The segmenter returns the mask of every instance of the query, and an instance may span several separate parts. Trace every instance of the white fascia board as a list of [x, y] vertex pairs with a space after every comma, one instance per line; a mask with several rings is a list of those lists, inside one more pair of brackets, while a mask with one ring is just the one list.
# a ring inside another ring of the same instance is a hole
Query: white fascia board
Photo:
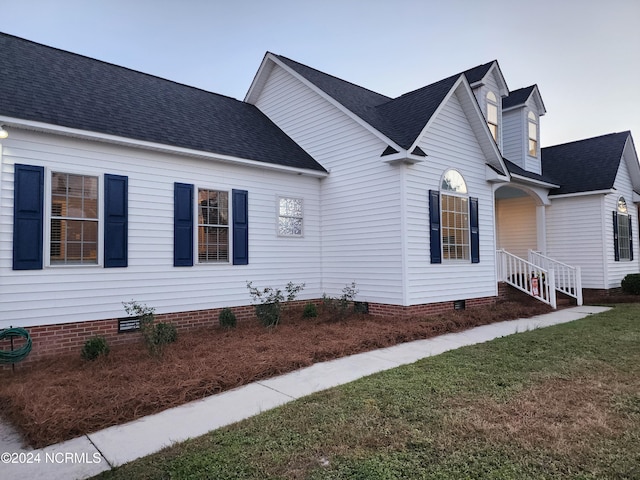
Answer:
[[560, 194], [558, 195], [550, 194], [549, 197], [551, 200], [559, 198], [566, 198], [583, 196], [596, 195], [605, 195], [615, 193], [615, 189], [608, 189], [606, 190], [591, 191], [583, 192], [578, 192], [566, 194]]
[[[633, 190], [632, 198], [632, 202], [638, 204], [636, 203], [640, 203], [640, 195], [638, 192], [634, 191]], [[0, 153], [1, 155], [1, 150]]]
[[268, 59], [271, 55], [268, 51], [263, 58], [259, 68], [256, 73], [244, 99], [244, 102], [254, 104], [257, 100], [265, 85], [269, 75], [273, 68], [274, 63]]
[[320, 96], [338, 109], [357, 123], [387, 144], [398, 150], [404, 150], [397, 143], [379, 131], [343, 105], [331, 96], [326, 93], [321, 89], [285, 64], [271, 54], [267, 54], [267, 58], [275, 64], [282, 68], [291, 75]]
[[328, 172], [285, 166], [221, 154], [214, 153], [138, 140], [107, 134], [54, 125], [45, 123], [0, 116], [0, 122], [6, 126], [15, 128], [59, 135], [86, 140], [95, 141], [141, 149], [211, 160], [217, 162], [239, 165], [255, 168], [321, 178], [328, 177]]
[[511, 177], [521, 182], [533, 184], [539, 186], [546, 188], [559, 188], [560, 185], [550, 183], [539, 180], [533, 179], [520, 175], [511, 173]]

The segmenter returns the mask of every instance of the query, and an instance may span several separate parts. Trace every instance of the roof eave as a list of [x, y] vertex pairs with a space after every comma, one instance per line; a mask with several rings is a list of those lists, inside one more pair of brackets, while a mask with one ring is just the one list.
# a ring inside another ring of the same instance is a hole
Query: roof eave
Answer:
[[586, 191], [578, 192], [574, 192], [562, 194], [555, 194], [550, 191], [549, 198], [553, 199], [562, 198], [566, 198], [582, 196], [593, 195], [605, 195], [617, 192], [613, 189], [604, 189], [602, 190]]
[[284, 172], [321, 178], [327, 177], [329, 173], [325, 169], [321, 170], [293, 167], [227, 155], [152, 142], [139, 140], [96, 132], [61, 126], [40, 122], [0, 116], [0, 123], [7, 127], [45, 133], [54, 134], [86, 140], [95, 141], [141, 149], [188, 156], [216, 161], [224, 163], [247, 166], [268, 170]]

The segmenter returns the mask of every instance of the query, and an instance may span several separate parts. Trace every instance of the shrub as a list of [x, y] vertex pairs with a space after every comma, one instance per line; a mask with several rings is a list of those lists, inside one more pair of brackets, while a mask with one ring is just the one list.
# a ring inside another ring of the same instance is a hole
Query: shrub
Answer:
[[303, 318], [310, 318], [317, 317], [318, 313], [316, 305], [312, 303], [307, 303], [304, 307], [302, 315]]
[[299, 292], [304, 288], [305, 283], [296, 285], [292, 282], [288, 283], [285, 288], [287, 294], [286, 298], [281, 290], [270, 287], [266, 287], [261, 290], [253, 286], [251, 281], [246, 283], [254, 302], [259, 302], [255, 307], [255, 313], [264, 326], [271, 327], [276, 326], [280, 320], [282, 308], [282, 304], [285, 300], [289, 302], [293, 301]]
[[152, 336], [152, 342], [157, 346], [161, 346], [166, 345], [170, 343], [174, 343], [177, 339], [177, 330], [174, 324], [161, 322], [153, 325]]
[[231, 309], [227, 307], [222, 310], [219, 315], [219, 323], [221, 327], [228, 328], [236, 328], [237, 320], [235, 315]]
[[82, 349], [81, 354], [83, 359], [91, 361], [97, 359], [100, 355], [107, 356], [110, 350], [107, 341], [104, 337], [95, 336], [88, 339], [85, 343]]
[[332, 298], [325, 293], [323, 296], [323, 307], [330, 312], [334, 320], [340, 320], [345, 318], [353, 312], [354, 299], [358, 292], [355, 282], [352, 283], [345, 286], [342, 290], [342, 295], [338, 298]]
[[624, 278], [621, 283], [622, 290], [628, 294], [636, 295], [640, 295], [640, 274], [627, 274]]
[[122, 302], [127, 314], [139, 319], [141, 332], [145, 343], [150, 353], [155, 356], [162, 356], [166, 345], [177, 341], [177, 331], [175, 325], [162, 322], [155, 324], [155, 308], [133, 301], [129, 302]]

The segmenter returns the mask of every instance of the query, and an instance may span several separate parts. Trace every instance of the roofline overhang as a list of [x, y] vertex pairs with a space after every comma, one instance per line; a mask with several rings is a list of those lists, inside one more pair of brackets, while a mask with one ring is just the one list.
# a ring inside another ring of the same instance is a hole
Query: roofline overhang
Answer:
[[526, 183], [546, 188], [560, 188], [560, 185], [554, 184], [540, 180], [533, 179], [519, 174], [511, 173], [511, 178], [515, 180], [520, 183]]
[[603, 190], [579, 192], [563, 194], [556, 194], [550, 193], [549, 196], [550, 199], [576, 197], [580, 196], [597, 195], [605, 195], [609, 194], [616, 193], [616, 189], [607, 189]]
[[485, 164], [485, 178], [488, 182], [493, 183], [510, 183], [510, 175], [508, 171], [506, 175], [498, 172], [496, 168], [488, 164]]
[[409, 153], [407, 150], [401, 150], [400, 152], [388, 155], [381, 156], [383, 162], [390, 165], [403, 164], [413, 165], [414, 164], [425, 162], [427, 157], [422, 156]]
[[328, 177], [329, 173], [324, 171], [286, 166], [221, 154], [139, 140], [107, 134], [66, 127], [41, 122], [26, 120], [10, 117], [0, 116], [0, 123], [7, 127], [52, 134], [92, 141], [97, 141], [105, 143], [171, 154], [176, 154], [230, 164], [286, 173], [322, 178]]

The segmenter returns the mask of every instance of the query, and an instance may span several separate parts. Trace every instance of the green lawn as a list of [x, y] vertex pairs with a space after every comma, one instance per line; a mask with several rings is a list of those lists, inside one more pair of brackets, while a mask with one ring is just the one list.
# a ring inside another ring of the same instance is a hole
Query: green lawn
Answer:
[[640, 304], [615, 306], [614, 310], [571, 323], [524, 333], [453, 351], [311, 396], [100, 475], [100, 479], [396, 479], [540, 479], [551, 478], [592, 479], [640, 479]]

